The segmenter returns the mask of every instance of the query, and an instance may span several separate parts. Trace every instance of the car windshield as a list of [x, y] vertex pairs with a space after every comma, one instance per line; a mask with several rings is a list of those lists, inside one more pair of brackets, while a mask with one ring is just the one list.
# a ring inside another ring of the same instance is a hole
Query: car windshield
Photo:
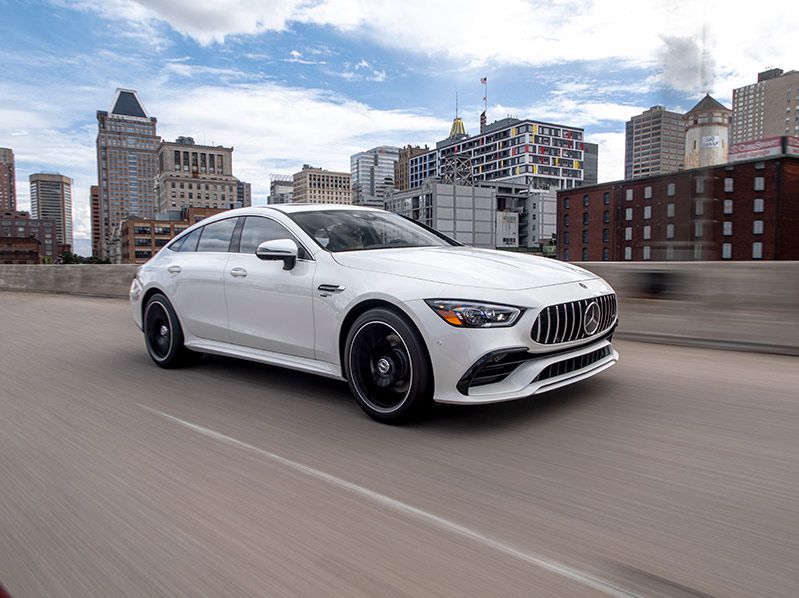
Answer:
[[332, 252], [410, 247], [449, 246], [456, 244], [447, 238], [412, 221], [390, 212], [355, 210], [317, 210], [290, 214], [291, 218], [321, 247]]

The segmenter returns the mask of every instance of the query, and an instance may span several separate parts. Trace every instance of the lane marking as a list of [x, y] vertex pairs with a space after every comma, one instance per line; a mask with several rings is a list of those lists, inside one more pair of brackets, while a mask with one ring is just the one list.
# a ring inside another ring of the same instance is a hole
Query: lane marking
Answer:
[[620, 598], [639, 598], [638, 595], [589, 574], [523, 550], [447, 519], [312, 467], [289, 459], [215, 431], [141, 404], [136, 404], [141, 408], [220, 442], [253, 452], [293, 470], [365, 498], [394, 511], [463, 537], [507, 555], [561, 576], [608, 595]]

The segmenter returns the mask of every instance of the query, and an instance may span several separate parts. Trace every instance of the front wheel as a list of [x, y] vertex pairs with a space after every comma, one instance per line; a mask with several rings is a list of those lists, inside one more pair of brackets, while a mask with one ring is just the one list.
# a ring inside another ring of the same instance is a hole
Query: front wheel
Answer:
[[149, 298], [144, 309], [143, 320], [143, 328], [147, 350], [150, 356], [157, 365], [164, 368], [175, 368], [194, 364], [201, 358], [202, 354], [188, 349], [184, 346], [184, 339], [181, 326], [175, 312], [168, 299], [163, 294], [157, 293]]
[[374, 308], [359, 316], [350, 328], [345, 345], [345, 369], [350, 389], [361, 407], [371, 418], [384, 423], [402, 423], [419, 417], [432, 405], [432, 373], [426, 348], [417, 331], [401, 317], [392, 311], [382, 308]]

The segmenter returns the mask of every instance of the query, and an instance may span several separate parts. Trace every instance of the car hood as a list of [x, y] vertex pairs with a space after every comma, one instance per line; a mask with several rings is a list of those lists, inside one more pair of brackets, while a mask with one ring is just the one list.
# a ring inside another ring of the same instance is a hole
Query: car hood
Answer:
[[475, 248], [463, 247], [438, 247], [383, 249], [333, 253], [333, 259], [343, 266], [370, 272], [388, 273], [415, 279], [459, 286], [512, 290], [519, 290], [592, 279], [597, 276], [581, 268], [552, 259], [539, 257], [528, 254]]

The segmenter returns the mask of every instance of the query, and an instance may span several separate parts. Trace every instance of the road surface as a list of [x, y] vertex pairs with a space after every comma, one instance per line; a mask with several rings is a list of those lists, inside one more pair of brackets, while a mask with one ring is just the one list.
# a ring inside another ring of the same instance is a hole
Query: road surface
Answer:
[[796, 596], [799, 589], [799, 362], [796, 358], [619, 342], [621, 361], [615, 368], [579, 385], [528, 400], [494, 406], [440, 408], [430, 420], [402, 428], [379, 425], [363, 415], [342, 383], [252, 363], [212, 357], [191, 369], [168, 371], [153, 366], [123, 300], [0, 292], [0, 581], [12, 596], [194, 596]]

